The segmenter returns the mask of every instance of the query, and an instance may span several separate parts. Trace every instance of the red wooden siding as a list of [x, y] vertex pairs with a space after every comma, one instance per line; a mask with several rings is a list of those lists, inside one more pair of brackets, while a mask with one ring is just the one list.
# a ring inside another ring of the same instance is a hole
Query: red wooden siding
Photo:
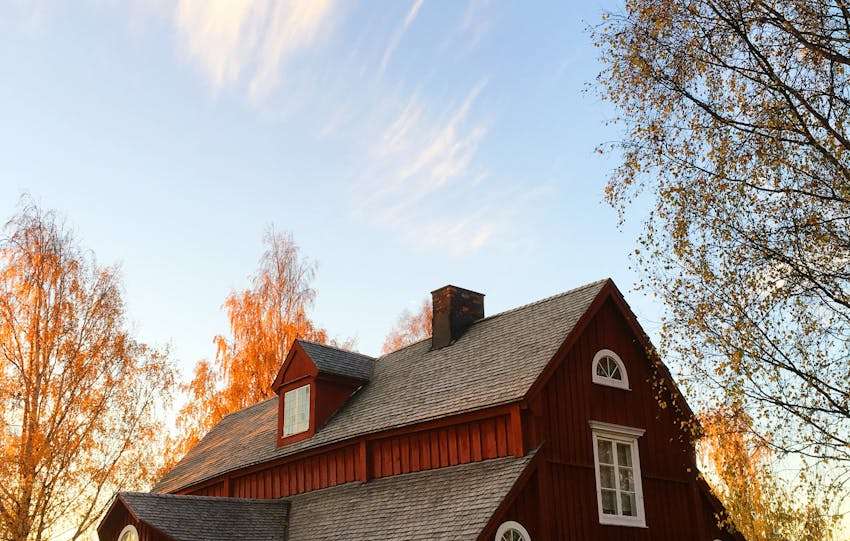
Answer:
[[288, 362], [281, 367], [281, 371], [273, 384], [275, 387], [285, 382], [291, 382], [306, 377], [313, 377], [317, 375], [317, 370], [315, 365], [301, 347], [296, 345], [293, 349], [293, 352]]
[[357, 461], [358, 447], [353, 445], [336, 449], [328, 452], [294, 460], [269, 468], [231, 479], [232, 496], [246, 498], [278, 498], [324, 488], [357, 480]]
[[187, 492], [181, 492], [181, 494], [187, 494], [199, 496], [216, 496], [220, 497], [229, 496], [228, 492], [227, 481], [225, 480]]
[[[638, 540], [667, 540], [694, 539], [694, 525], [703, 524], [702, 504], [693, 498], [695, 464], [693, 447], [683, 436], [676, 418], [670, 408], [660, 408], [651, 389], [649, 364], [644, 350], [613, 301], [609, 299], [600, 308], [539, 393], [530, 402], [530, 412], [526, 412], [526, 445], [533, 447], [546, 440], [544, 455], [549, 471], [549, 507], [546, 512], [551, 519], [549, 539]], [[599, 525], [592, 439], [589, 419], [644, 429], [646, 433], [638, 440], [647, 528], [637, 528]], [[610, 349], [620, 356], [626, 367], [631, 390], [618, 389], [592, 383], [591, 365], [594, 354], [601, 349]]]
[[277, 464], [225, 476], [179, 491], [180, 494], [253, 498], [277, 498], [369, 478], [376, 478], [522, 454], [520, 430], [521, 426], [508, 408], [500, 407], [491, 411], [465, 416], [445, 422], [427, 423], [387, 434], [363, 438], [342, 447], [333, 448], [304, 457], [296, 456]]
[[146, 526], [133, 518], [130, 514], [127, 509], [120, 501], [116, 501], [104, 521], [98, 528], [98, 535], [101, 540], [117, 540], [124, 527], [131, 524], [136, 527], [140, 541], [168, 541], [168, 539], [155, 530]]
[[501, 415], [493, 418], [458, 423], [454, 425], [385, 438], [369, 442], [370, 476], [376, 478], [420, 471], [495, 458], [509, 456], [509, 425], [510, 419], [508, 415]]

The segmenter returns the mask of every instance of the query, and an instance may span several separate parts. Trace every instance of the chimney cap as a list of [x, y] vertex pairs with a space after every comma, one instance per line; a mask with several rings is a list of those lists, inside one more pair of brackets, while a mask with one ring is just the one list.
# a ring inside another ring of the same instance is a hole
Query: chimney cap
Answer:
[[433, 294], [447, 289], [452, 289], [465, 292], [472, 293], [476, 295], [485, 296], [485, 294], [481, 293], [475, 291], [450, 284], [445, 285], [430, 292]]

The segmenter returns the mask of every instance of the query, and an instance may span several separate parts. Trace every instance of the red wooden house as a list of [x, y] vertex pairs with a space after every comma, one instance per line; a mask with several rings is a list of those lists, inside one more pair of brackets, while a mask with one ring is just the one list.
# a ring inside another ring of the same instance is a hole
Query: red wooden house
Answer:
[[272, 385], [276, 397], [225, 417], [148, 493], [119, 493], [98, 529], [101, 541], [170, 540], [404, 540], [471, 539], [506, 541], [571, 540], [739, 540], [715, 525], [721, 507], [698, 476], [693, 445], [684, 424], [692, 415], [661, 362], [652, 360], [650, 344], [612, 280], [603, 280], [496, 315], [484, 318], [483, 295], [449, 285], [433, 292], [433, 337], [379, 358], [296, 340]]

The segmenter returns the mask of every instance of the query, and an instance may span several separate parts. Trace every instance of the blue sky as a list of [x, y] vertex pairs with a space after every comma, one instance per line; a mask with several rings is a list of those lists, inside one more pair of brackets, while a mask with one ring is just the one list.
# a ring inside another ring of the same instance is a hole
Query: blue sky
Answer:
[[602, 201], [602, 189], [614, 162], [593, 152], [596, 145], [617, 136], [603, 124], [614, 114], [592, 93], [582, 93], [597, 73], [596, 53], [585, 30], [609, 6], [603, 3], [447, 1], [348, 2], [325, 0], [228, 0], [32, 2], [0, 0], [0, 119], [0, 216], [10, 217], [22, 192], [61, 212], [101, 263], [121, 264], [130, 315], [141, 337], [157, 344], [171, 343], [175, 359], [186, 374], [197, 359], [213, 355], [212, 337], [228, 329], [220, 304], [231, 289], [244, 287], [260, 253], [262, 231], [270, 223], [293, 234], [305, 255], [319, 263], [314, 319], [338, 338], [356, 337], [359, 350], [375, 354], [401, 310], [416, 307], [431, 290], [449, 282], [485, 293], [487, 313], [493, 313], [606, 276], [613, 276], [651, 332], [660, 308], [630, 290], [635, 280], [628, 259], [642, 217], [639, 211], [619, 230], [616, 213]]

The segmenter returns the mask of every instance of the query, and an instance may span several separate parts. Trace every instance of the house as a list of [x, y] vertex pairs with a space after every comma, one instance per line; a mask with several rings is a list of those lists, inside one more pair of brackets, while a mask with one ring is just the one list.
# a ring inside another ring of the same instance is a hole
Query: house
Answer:
[[172, 540], [397, 540], [472, 539], [506, 541], [573, 540], [738, 540], [715, 525], [722, 508], [698, 476], [691, 430], [693, 415], [612, 280], [601, 280], [494, 316], [484, 317], [484, 295], [449, 285], [433, 292], [433, 337], [378, 358], [299, 340], [294, 343], [271, 387], [276, 397], [225, 417], [148, 493], [119, 493], [97, 530], [101, 541]]

